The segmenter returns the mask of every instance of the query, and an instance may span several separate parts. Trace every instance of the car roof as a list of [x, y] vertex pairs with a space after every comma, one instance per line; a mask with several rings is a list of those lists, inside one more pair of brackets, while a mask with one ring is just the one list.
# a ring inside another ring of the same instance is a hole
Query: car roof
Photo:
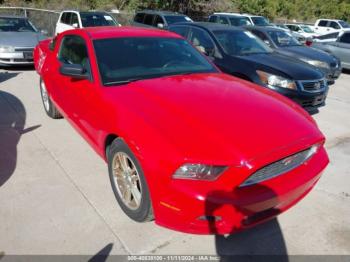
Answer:
[[244, 28], [251, 29], [256, 29], [263, 32], [269, 32], [273, 31], [284, 32], [286, 31], [281, 28], [269, 26], [248, 26]]
[[232, 16], [251, 17], [264, 17], [259, 15], [255, 15], [244, 13], [232, 13], [220, 12], [216, 12], [213, 14], [211, 15], [221, 15]]
[[242, 27], [236, 27], [228, 25], [218, 24], [220, 23], [202, 22], [196, 22], [190, 23], [186, 22], [184, 23], [177, 23], [173, 25], [170, 26], [170, 28], [176, 26], [185, 25], [197, 27], [202, 28], [204, 28], [210, 31], [222, 30], [239, 31], [245, 31], [246, 29]]
[[8, 15], [0, 15], [0, 18], [10, 18], [25, 19], [29, 19], [26, 17], [22, 16]]
[[336, 22], [343, 21], [345, 20], [333, 19], [318, 19], [317, 21], [325, 20], [326, 21], [333, 21]]
[[64, 10], [60, 13], [72, 12], [82, 14], [86, 13], [87, 14], [105, 14], [108, 12], [102, 11], [95, 11], [93, 10], [87, 11], [71, 10]]
[[182, 37], [172, 32], [167, 31], [163, 30], [148, 28], [128, 26], [119, 27], [113, 26], [107, 26], [105, 27], [91, 27], [80, 29], [74, 29], [77, 30], [82, 30], [88, 33], [90, 38], [95, 39], [120, 38], [135, 37], [156, 37], [173, 38], [177, 38], [181, 39]]
[[142, 10], [140, 11], [135, 12], [138, 14], [139, 13], [156, 14], [160, 15], [175, 16], [187, 16], [181, 13], [173, 12], [169, 11], [153, 10]]

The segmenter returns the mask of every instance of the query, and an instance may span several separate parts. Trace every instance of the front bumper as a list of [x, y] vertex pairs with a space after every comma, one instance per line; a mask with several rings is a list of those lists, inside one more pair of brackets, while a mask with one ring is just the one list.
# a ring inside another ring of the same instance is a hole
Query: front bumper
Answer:
[[303, 89], [300, 81], [297, 81], [297, 86], [298, 90], [292, 90], [284, 88], [269, 88], [289, 98], [304, 108], [316, 108], [320, 107], [324, 105], [328, 94], [328, 90], [329, 90], [328, 84], [322, 89], [318, 91], [314, 91], [310, 92]]
[[228, 234], [249, 228], [273, 218], [286, 210], [295, 204], [305, 196], [315, 185], [329, 161], [325, 149], [322, 147], [310, 160], [293, 170], [287, 173], [255, 185], [240, 188], [241, 179], [240, 174], [229, 169], [225, 174], [216, 181], [212, 182], [201, 182], [195, 181], [173, 180], [171, 187], [167, 194], [162, 197], [159, 203], [155, 203], [156, 219], [156, 223], [162, 226], [172, 229], [184, 232], [198, 234]]
[[4, 53], [0, 53], [0, 65], [10, 66], [15, 65], [32, 65], [34, 64], [33, 59], [33, 51], [17, 51], [19, 52]]

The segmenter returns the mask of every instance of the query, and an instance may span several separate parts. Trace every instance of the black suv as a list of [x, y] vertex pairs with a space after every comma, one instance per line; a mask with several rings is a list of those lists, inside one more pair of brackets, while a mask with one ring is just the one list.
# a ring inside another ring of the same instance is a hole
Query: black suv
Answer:
[[241, 28], [222, 25], [211, 23], [183, 23], [175, 25], [169, 27], [169, 30], [181, 35], [192, 43], [195, 47], [206, 55], [224, 72], [268, 88], [276, 91], [290, 98], [305, 108], [314, 109], [319, 106], [324, 105], [328, 90], [328, 86], [323, 73], [315, 67], [296, 59], [275, 52], [250, 32]]
[[277, 52], [281, 54], [293, 57], [299, 59], [316, 67], [323, 72], [326, 76], [329, 85], [334, 84], [336, 79], [338, 79], [340, 75], [342, 70], [341, 63], [339, 59], [333, 55], [317, 49], [303, 45], [297, 40], [289, 33], [282, 29], [270, 27], [246, 27], [246, 29], [250, 31], [262, 40], [273, 49]]
[[147, 26], [167, 29], [170, 25], [177, 23], [184, 22], [193, 22], [192, 19], [185, 15], [178, 13], [171, 12], [165, 11], [161, 11], [145, 10], [143, 11], [137, 12], [133, 20], [133, 25], [138, 26]]

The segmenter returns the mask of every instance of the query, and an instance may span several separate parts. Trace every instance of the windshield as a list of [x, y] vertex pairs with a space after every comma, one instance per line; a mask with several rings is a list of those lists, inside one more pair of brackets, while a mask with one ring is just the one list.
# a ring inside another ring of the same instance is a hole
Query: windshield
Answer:
[[251, 33], [247, 31], [214, 31], [214, 34], [221, 45], [227, 54], [234, 56], [250, 55], [257, 54], [264, 54], [273, 52], [269, 47]]
[[36, 30], [34, 27], [27, 19], [23, 18], [0, 18], [0, 32], [36, 32]]
[[295, 38], [289, 33], [284, 31], [269, 31], [268, 33], [275, 44], [280, 47], [297, 46], [301, 46], [302, 44]]
[[252, 25], [250, 21], [247, 17], [233, 17], [229, 18], [229, 19], [231, 23], [231, 25], [236, 26], [247, 26]]
[[316, 33], [308, 26], [306, 26], [302, 25], [301, 28], [302, 28], [304, 32], [309, 33]]
[[339, 20], [339, 24], [344, 28], [350, 28], [350, 25], [346, 22], [341, 20], [340, 22]]
[[168, 38], [148, 38], [139, 37], [137, 38], [116, 38], [95, 40], [94, 44], [100, 72], [104, 86], [116, 85], [124, 82], [161, 77], [165, 76], [198, 73], [218, 72], [195, 48], [194, 48], [186, 41], [182, 39]]
[[192, 22], [192, 18], [191, 20], [189, 17], [181, 15], [177, 16], [165, 16], [165, 18], [168, 24], [169, 25], [177, 23], [186, 22]]
[[258, 16], [256, 17], [251, 17], [252, 21], [253, 21], [254, 25], [259, 26], [269, 26], [269, 21], [264, 17]]
[[286, 25], [280, 24], [276, 24], [277, 27], [285, 29], [290, 30]]
[[114, 26], [118, 25], [112, 16], [108, 15], [109, 14], [93, 13], [81, 13], [82, 26], [85, 27], [89, 27], [108, 26]]

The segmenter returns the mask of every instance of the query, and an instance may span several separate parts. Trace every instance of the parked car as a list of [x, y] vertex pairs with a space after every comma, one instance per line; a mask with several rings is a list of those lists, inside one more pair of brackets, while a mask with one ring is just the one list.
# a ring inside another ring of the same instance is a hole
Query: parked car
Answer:
[[341, 32], [338, 37], [335, 41], [323, 42], [324, 43], [317, 42], [313, 44], [313, 47], [316, 48], [320, 49], [326, 52], [334, 55], [340, 59], [341, 61], [342, 67], [346, 69], [350, 69], [350, 30], [346, 30], [346, 31]]
[[209, 17], [209, 22], [219, 23], [224, 24], [228, 24], [236, 26], [254, 25], [259, 26], [269, 26], [270, 24], [267, 18], [263, 17], [264, 16], [259, 16], [247, 14], [233, 13], [215, 13]]
[[223, 234], [250, 227], [272, 218], [294, 205], [313, 188], [329, 161], [324, 146], [325, 139], [312, 118], [299, 106], [274, 92], [222, 73], [199, 52], [181, 37], [171, 32], [131, 27], [117, 28], [88, 28], [61, 33], [55, 40], [42, 42], [35, 48], [35, 64], [40, 77], [40, 87], [45, 113], [54, 118], [64, 116], [108, 163], [110, 179], [115, 196], [123, 211], [132, 219], [140, 222], [155, 219], [157, 224], [185, 232], [206, 234], [210, 233]]
[[307, 38], [312, 38], [318, 36], [318, 35], [310, 26], [301, 24], [285, 24], [285, 26], [289, 28], [292, 32], [295, 32], [300, 34]]
[[143, 11], [137, 12], [133, 20], [132, 24], [136, 26], [147, 27], [155, 27], [163, 29], [167, 29], [170, 25], [181, 22], [192, 22], [191, 18], [185, 15], [179, 13], [164, 11], [145, 10]]
[[336, 40], [340, 37], [338, 36], [343, 32], [335, 32], [333, 33], [326, 34], [324, 35], [318, 36], [313, 39], [313, 43], [320, 43], [333, 42], [338, 41]]
[[339, 78], [342, 70], [340, 60], [335, 56], [325, 52], [309, 47], [303, 45], [295, 39], [292, 35], [288, 33], [283, 30], [275, 28], [259, 27], [252, 27], [248, 28], [253, 34], [257, 36], [261, 39], [278, 53], [299, 59], [311, 65], [316, 67], [324, 73], [327, 79], [329, 85], [334, 84], [335, 80]]
[[240, 26], [253, 25], [250, 19], [247, 17], [240, 14], [233, 14], [219, 13], [215, 13], [209, 17], [208, 21], [212, 23], [217, 23], [227, 25], [236, 26]]
[[311, 37], [306, 37], [303, 35], [297, 32], [295, 32], [291, 30], [286, 26], [283, 24], [276, 24], [272, 23], [274, 24], [270, 24], [270, 26], [284, 30], [289, 33], [301, 43], [304, 45], [309, 46], [311, 46], [313, 41]]
[[292, 99], [304, 107], [311, 109], [324, 104], [328, 90], [328, 86], [324, 78], [324, 74], [312, 66], [291, 57], [275, 52], [247, 30], [240, 28], [230, 27], [217, 24], [207, 23], [193, 23], [189, 24], [180, 24], [172, 26], [168, 29], [181, 35], [190, 41], [195, 47], [211, 58], [214, 63], [225, 73], [244, 79], [275, 91]]
[[318, 20], [317, 20], [313, 29], [316, 32], [321, 35], [324, 34], [335, 32], [339, 32], [345, 29], [346, 29], [350, 28], [350, 25], [346, 22], [342, 20], [328, 19], [320, 19]]
[[40, 40], [44, 40], [46, 36], [37, 30], [34, 26], [28, 19], [24, 17], [12, 16], [8, 16], [0, 15], [0, 66], [28, 65], [33, 65], [33, 52], [34, 48]]
[[59, 34], [67, 30], [78, 28], [94, 27], [103, 26], [120, 26], [120, 24], [116, 21], [114, 17], [109, 14], [105, 12], [87, 11], [89, 12], [73, 11], [68, 10], [61, 12], [56, 26], [55, 35]]

